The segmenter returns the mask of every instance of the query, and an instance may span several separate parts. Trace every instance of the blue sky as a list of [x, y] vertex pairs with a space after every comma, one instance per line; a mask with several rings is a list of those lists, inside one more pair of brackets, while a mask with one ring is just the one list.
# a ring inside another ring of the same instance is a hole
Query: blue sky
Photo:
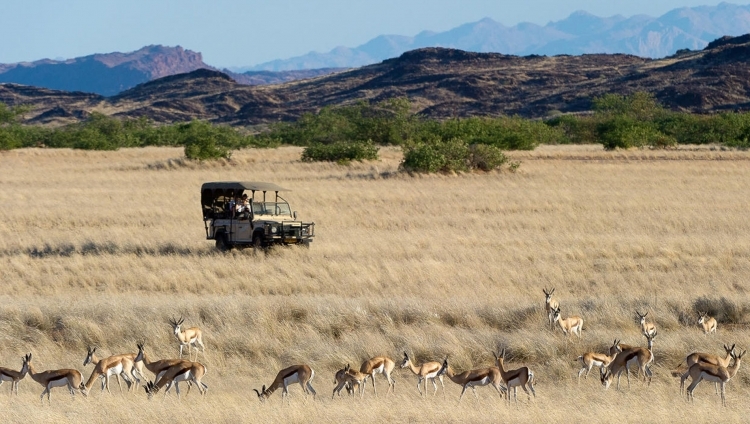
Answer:
[[382, 34], [414, 35], [423, 30], [444, 31], [462, 24], [489, 17], [509, 27], [523, 21], [540, 24], [563, 19], [575, 11], [583, 10], [599, 16], [646, 14], [652, 16], [659, 16], [674, 8], [719, 4], [720, 1], [698, 0], [432, 0], [135, 0], [3, 0], [0, 4], [0, 39], [4, 40], [0, 53], [0, 64], [49, 58], [68, 58], [116, 51], [129, 52], [149, 44], [176, 45], [202, 53], [205, 62], [214, 66], [246, 66], [299, 55], [312, 51], [328, 51], [339, 45], [354, 47]]

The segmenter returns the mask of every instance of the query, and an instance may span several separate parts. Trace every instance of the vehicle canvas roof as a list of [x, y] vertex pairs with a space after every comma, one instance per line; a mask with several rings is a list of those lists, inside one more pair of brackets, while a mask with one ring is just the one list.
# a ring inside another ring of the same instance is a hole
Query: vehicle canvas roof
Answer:
[[246, 182], [230, 181], [228, 182], [209, 182], [202, 185], [201, 191], [210, 190], [226, 190], [241, 191], [245, 190], [258, 191], [292, 191], [272, 183], [264, 182]]

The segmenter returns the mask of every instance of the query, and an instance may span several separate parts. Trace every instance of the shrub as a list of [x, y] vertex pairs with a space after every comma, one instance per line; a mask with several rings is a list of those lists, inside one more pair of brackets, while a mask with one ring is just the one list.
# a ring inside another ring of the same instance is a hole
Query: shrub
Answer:
[[403, 160], [401, 166], [404, 170], [423, 173], [468, 171], [469, 167], [468, 163], [470, 150], [468, 144], [463, 140], [455, 138], [447, 141], [439, 140], [434, 140], [431, 142], [422, 142], [405, 148]]
[[305, 162], [320, 161], [326, 161], [335, 162], [343, 164], [353, 161], [374, 160], [378, 159], [378, 148], [369, 140], [365, 142], [337, 142], [330, 144], [315, 144], [307, 147], [302, 151], [301, 160]]
[[469, 147], [469, 167], [472, 169], [478, 169], [484, 171], [488, 171], [500, 168], [503, 165], [508, 162], [508, 158], [500, 149], [494, 146], [476, 144]]
[[559, 144], [594, 144], [599, 143], [596, 130], [597, 124], [596, 120], [591, 116], [561, 115], [545, 121], [545, 124], [553, 128], [557, 128], [561, 133], [559, 140]]
[[651, 123], [639, 121], [631, 117], [623, 115], [618, 115], [605, 120], [597, 126], [597, 130], [598, 136], [605, 149], [611, 150], [617, 148], [627, 148], [648, 146], [661, 147], [667, 147], [676, 144], [674, 138], [668, 136], [658, 131]]
[[198, 121], [194, 121], [187, 124], [183, 124], [178, 128], [183, 142], [185, 155], [188, 159], [199, 160], [229, 159], [231, 155], [229, 148], [236, 140], [234, 138], [239, 136], [232, 130], [228, 128], [231, 132], [225, 129], [217, 128], [206, 122]]

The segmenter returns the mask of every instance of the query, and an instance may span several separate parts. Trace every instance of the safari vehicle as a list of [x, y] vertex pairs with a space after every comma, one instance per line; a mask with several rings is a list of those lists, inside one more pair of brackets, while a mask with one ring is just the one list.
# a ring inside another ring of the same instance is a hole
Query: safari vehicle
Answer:
[[[288, 202], [280, 196], [279, 192], [288, 190], [271, 183], [259, 182], [207, 182], [201, 186], [201, 205], [207, 239], [214, 240], [218, 249], [227, 250], [233, 247], [245, 247], [249, 246], [260, 248], [275, 245], [290, 245], [299, 244], [309, 247], [314, 235], [314, 222], [306, 223], [297, 220], [297, 211], [292, 212]], [[243, 197], [247, 193], [247, 199], [243, 203]]]

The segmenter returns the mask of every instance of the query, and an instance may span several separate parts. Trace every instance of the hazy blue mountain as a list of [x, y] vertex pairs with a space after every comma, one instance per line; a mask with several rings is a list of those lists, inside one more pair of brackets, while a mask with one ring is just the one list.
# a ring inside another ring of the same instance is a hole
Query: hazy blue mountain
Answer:
[[655, 58], [671, 55], [680, 49], [702, 49], [711, 41], [725, 35], [735, 36], [750, 33], [750, 5], [739, 5], [728, 3], [722, 3], [716, 6], [705, 6], [675, 9], [657, 18], [645, 15], [598, 17], [583, 11], [575, 12], [565, 19], [542, 26], [525, 22], [509, 28], [489, 18], [466, 24], [444, 32], [425, 31], [414, 36], [388, 35], [379, 36], [358, 47], [338, 47], [326, 53], [314, 52], [288, 59], [279, 59], [245, 69], [258, 71], [263, 70], [278, 71], [333, 67], [339, 68], [364, 66], [397, 56], [407, 51], [424, 47], [447, 47], [476, 52], [494, 52], [517, 55], [540, 54], [547, 55], [597, 53], [623, 53]]

